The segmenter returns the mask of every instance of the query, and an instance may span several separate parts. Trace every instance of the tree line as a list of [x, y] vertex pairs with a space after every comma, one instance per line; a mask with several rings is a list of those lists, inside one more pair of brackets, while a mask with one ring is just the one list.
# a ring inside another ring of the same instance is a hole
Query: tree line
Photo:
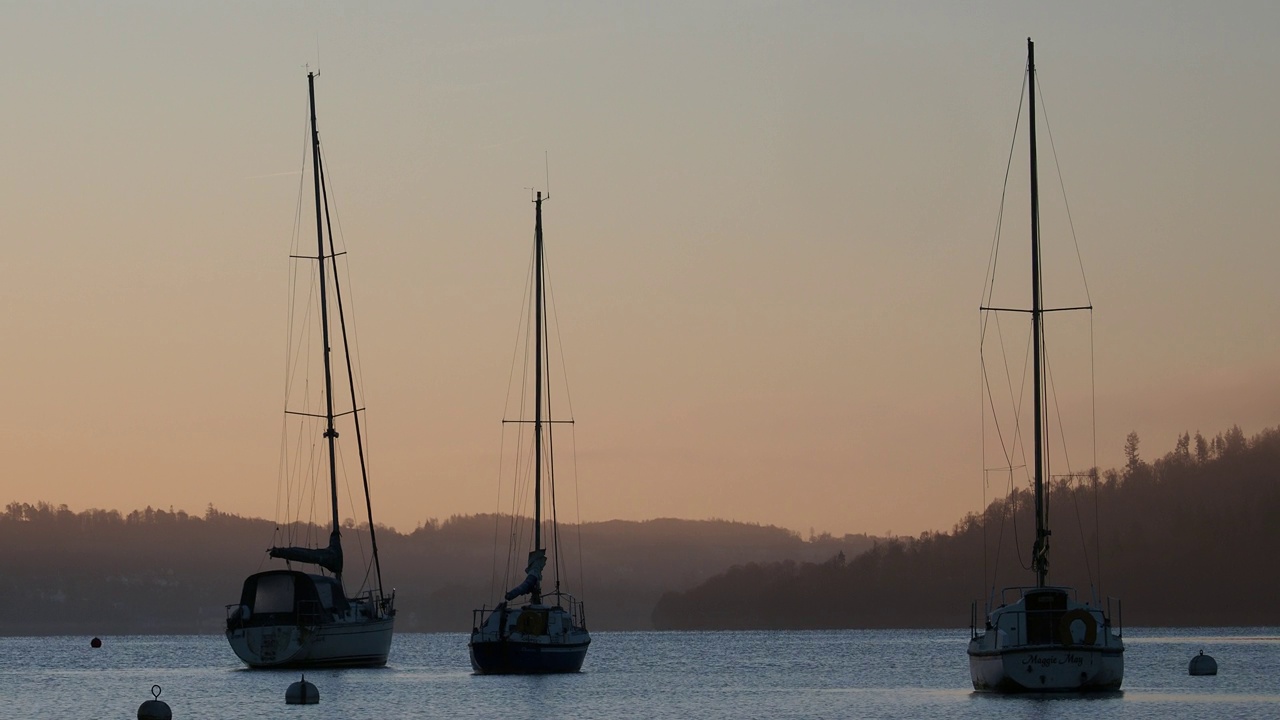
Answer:
[[[1052, 528], [1049, 584], [1074, 586], [1082, 600], [1108, 604], [1123, 623], [1147, 626], [1243, 626], [1280, 624], [1280, 576], [1273, 572], [1280, 534], [1280, 428], [1267, 429], [1250, 439], [1236, 426], [1212, 438], [1182, 432], [1171, 451], [1150, 463], [1141, 458], [1137, 433], [1127, 436], [1124, 468], [1051, 481], [1048, 493]], [[967, 516], [948, 532], [879, 541], [862, 556], [837, 553], [824, 561], [743, 562], [691, 589], [666, 593], [654, 609], [654, 623], [658, 629], [750, 629], [952, 627], [967, 625], [974, 603], [979, 623], [986, 607], [1000, 603], [1003, 587], [1035, 584], [1029, 558], [1034, 531], [1032, 489], [1020, 488], [980, 512]]]
[[[0, 635], [69, 634], [217, 633], [225, 626], [226, 605], [237, 603], [245, 576], [283, 563], [268, 559], [264, 551], [287, 531], [327, 539], [327, 529], [310, 526], [279, 528], [270, 521], [221, 512], [211, 505], [201, 514], [151, 508], [127, 512], [96, 509], [74, 512], [65, 505], [11, 503], [0, 514], [0, 601]], [[816, 535], [806, 540], [786, 529], [738, 522], [662, 519], [643, 522], [614, 521], [561, 526], [566, 555], [563, 570], [574, 579], [567, 587], [586, 603], [588, 621], [593, 629], [650, 629], [653, 607], [663, 592], [695, 586], [728, 566], [749, 561], [816, 560], [837, 552], [858, 553], [873, 545], [873, 537]], [[409, 533], [375, 525], [385, 584], [397, 590], [397, 631], [469, 631], [472, 609], [497, 602], [510, 579], [501, 576], [506, 557], [505, 539], [495, 561], [495, 536], [509, 527], [509, 517], [474, 515], [427, 521]], [[342, 537], [348, 565], [345, 581], [349, 593], [361, 582], [357, 569], [369, 547], [368, 526], [345, 520]]]

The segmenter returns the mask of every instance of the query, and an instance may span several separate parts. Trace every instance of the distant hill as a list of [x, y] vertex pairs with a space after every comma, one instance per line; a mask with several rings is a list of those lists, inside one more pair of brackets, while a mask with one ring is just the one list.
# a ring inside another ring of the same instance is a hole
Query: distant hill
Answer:
[[[1280, 625], [1280, 575], [1275, 572], [1280, 541], [1280, 428], [1271, 428], [1248, 440], [1238, 426], [1209, 440], [1183, 433], [1172, 452], [1150, 464], [1139, 458], [1137, 434], [1130, 434], [1125, 469], [1092, 475], [1097, 482], [1055, 483], [1049, 496], [1052, 534], [1050, 583], [1074, 586], [1087, 601], [1100, 576], [1106, 595], [1122, 598], [1122, 620], [1127, 624], [1149, 626]], [[862, 556], [838, 555], [823, 562], [756, 561], [740, 564], [692, 589], [665, 594], [653, 612], [658, 629], [718, 629], [956, 627], [968, 624], [971, 602], [1005, 586], [1033, 584], [1028, 558], [1034, 530], [1031, 491], [1021, 490], [990, 505], [985, 514], [968, 516], [949, 533], [926, 533], [917, 538], [884, 540]]]
[[[245, 575], [282, 564], [265, 557], [276, 527], [272, 522], [223, 513], [210, 506], [203, 515], [149, 508], [124, 514], [113, 510], [70, 511], [65, 505], [10, 503], [0, 515], [0, 608], [0, 635], [57, 634], [216, 633], [225, 626], [225, 605], [237, 602]], [[585, 601], [589, 626], [594, 629], [650, 629], [653, 606], [664, 592], [689, 588], [734, 564], [752, 561], [813, 561], [840, 552], [853, 556], [871, 547], [875, 539], [863, 536], [801, 538], [786, 529], [735, 522], [663, 519], [640, 522], [584, 523], [581, 527], [582, 564], [577, 564], [577, 526], [562, 526], [571, 590]], [[385, 582], [397, 589], [397, 631], [465, 631], [471, 628], [473, 608], [496, 602], [507, 581], [494, 577], [494, 540], [499, 517], [484, 514], [431, 522], [407, 534], [380, 527], [376, 528]], [[367, 529], [344, 529], [349, 581], [361, 549], [369, 547]], [[500, 519], [504, 533], [510, 519]]]

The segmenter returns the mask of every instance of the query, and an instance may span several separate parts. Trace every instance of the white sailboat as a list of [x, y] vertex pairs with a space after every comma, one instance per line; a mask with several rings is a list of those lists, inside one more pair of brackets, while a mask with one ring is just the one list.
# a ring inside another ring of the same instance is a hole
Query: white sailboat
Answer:
[[[307, 444], [309, 448], [323, 447], [322, 456], [308, 457], [302, 462], [323, 467], [331, 509], [331, 528], [326, 547], [291, 545], [270, 548], [269, 557], [285, 560], [285, 568], [262, 571], [245, 578], [239, 603], [228, 605], [226, 636], [236, 655], [251, 668], [361, 667], [385, 665], [391, 644], [395, 612], [394, 593], [384, 595], [373, 522], [359, 405], [354, 380], [351, 352], [335, 260], [341, 253], [335, 250], [315, 110], [314, 73], [308, 73], [311, 143], [316, 225], [316, 255], [294, 255], [295, 259], [313, 261], [317, 269], [315, 291], [319, 301], [319, 327], [324, 370], [322, 408], [285, 409], [287, 417], [298, 419], [319, 434]], [[338, 430], [334, 421], [340, 417], [351, 421], [369, 519], [370, 563], [356, 574], [364, 586], [349, 596], [343, 581], [344, 562], [338, 502]], [[335, 399], [331, 347], [331, 324], [338, 326], [350, 395]], [[335, 407], [349, 398], [350, 407], [339, 412]], [[294, 563], [315, 568], [309, 572], [293, 568]], [[330, 302], [336, 303], [336, 312], [330, 313]]]
[[[1036, 140], [1034, 44], [1028, 39], [1027, 83], [1030, 113], [1029, 129], [1031, 210], [1032, 308], [1028, 311], [1031, 316], [1034, 396], [1034, 484], [1036, 533], [1031, 556], [1036, 585], [1005, 589], [1003, 599], [1008, 602], [988, 609], [984, 625], [979, 628], [975, 606], [968, 652], [973, 689], [998, 693], [1116, 691], [1123, 681], [1123, 640], [1113, 629], [1111, 616], [1095, 603], [1080, 602], [1072, 588], [1048, 584], [1049, 536], [1046, 488], [1047, 463], [1046, 442], [1045, 372], [1043, 314], [1052, 311], [1043, 307], [1041, 279], [1040, 220]], [[984, 307], [984, 313], [1006, 310], [1002, 308]], [[1085, 308], [1052, 308], [1062, 310]]]
[[[543, 252], [542, 205], [545, 199], [540, 191], [535, 196], [535, 249], [533, 288], [535, 379], [533, 419], [512, 421], [532, 423], [534, 496], [533, 541], [522, 581], [507, 592], [495, 607], [475, 609], [469, 647], [472, 667], [477, 674], [536, 674], [578, 672], [583, 664], [591, 639], [586, 627], [584, 604], [561, 589], [558, 570], [552, 591], [544, 592], [543, 581], [548, 558], [543, 531], [544, 462], [549, 480], [554, 481], [554, 462], [549, 453], [552, 427], [558, 422], [551, 418], [544, 362], [547, 334]], [[553, 505], [551, 515], [552, 547], [559, 549], [558, 528]], [[554, 504], [554, 490], [547, 495]]]

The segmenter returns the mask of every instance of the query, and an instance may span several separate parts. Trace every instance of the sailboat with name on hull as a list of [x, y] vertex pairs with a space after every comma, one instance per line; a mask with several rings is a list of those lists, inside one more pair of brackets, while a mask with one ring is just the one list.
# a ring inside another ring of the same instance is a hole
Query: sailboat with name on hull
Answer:
[[[291, 328], [306, 327], [305, 338], [319, 337], [324, 377], [321, 397], [311, 397], [311, 383], [290, 378], [287, 383], [286, 419], [297, 423], [298, 453], [285, 452], [282, 461], [290, 487], [310, 487], [312, 500], [327, 490], [331, 520], [327, 544], [321, 547], [292, 544], [270, 547], [268, 557], [285, 560], [285, 568], [261, 571], [245, 578], [239, 602], [228, 606], [225, 635], [237, 656], [250, 668], [374, 667], [386, 664], [392, 639], [395, 612], [394, 592], [384, 593], [372, 514], [360, 407], [336, 261], [342, 253], [335, 248], [315, 108], [315, 73], [308, 73], [310, 136], [316, 223], [315, 255], [293, 255], [294, 259], [315, 265], [305, 289], [294, 288], [319, 304], [318, 316], [308, 308]], [[349, 420], [364, 492], [371, 557], [357, 574], [364, 586], [350, 596], [344, 586], [344, 557], [338, 500], [339, 432], [336, 419]], [[330, 325], [337, 325], [348, 391], [336, 398]], [[310, 367], [309, 362], [289, 360], [288, 367]], [[310, 485], [300, 474], [317, 470]], [[315, 568], [311, 572], [294, 569], [294, 563]], [[295, 521], [285, 529], [300, 530], [304, 524]], [[341, 402], [349, 402], [349, 408], [337, 409]]]
[[1035, 95], [1037, 89], [1033, 42], [1028, 38], [1026, 76], [1029, 116], [1031, 227], [1031, 310], [992, 307], [988, 298], [984, 298], [983, 313], [1012, 311], [1030, 314], [1034, 426], [1034, 468], [1033, 473], [1035, 536], [1032, 552], [1033, 586], [1004, 589], [1002, 604], [988, 611], [980, 628], [976, 602], [971, 615], [971, 636], [967, 651], [974, 690], [1000, 693], [1117, 691], [1122, 685], [1124, 642], [1113, 626], [1110, 613], [1095, 603], [1078, 601], [1073, 588], [1048, 584], [1049, 554], [1048, 502], [1046, 480], [1048, 476], [1046, 387], [1047, 363], [1044, 353], [1044, 313], [1065, 310], [1086, 310], [1092, 307], [1044, 308], [1041, 275], [1040, 217], [1036, 139]]
[[[559, 566], [559, 526], [556, 522], [552, 430], [559, 421], [552, 420], [550, 410], [550, 390], [546, 368], [548, 331], [547, 324], [542, 218], [543, 193], [535, 195], [535, 242], [533, 267], [534, 379], [533, 420], [503, 421], [532, 424], [532, 456], [534, 512], [532, 545], [521, 582], [504, 594], [504, 599], [493, 608], [483, 607], [473, 612], [473, 627], [468, 644], [471, 664], [476, 674], [541, 674], [577, 672], [581, 669], [591, 641], [586, 625], [584, 604], [573, 596], [561, 590]], [[543, 530], [543, 505], [544, 493], [550, 505], [551, 546], [554, 551], [554, 589], [547, 593], [542, 585], [549, 560]], [[513, 514], [512, 523], [520, 523], [519, 515]], [[512, 538], [521, 534], [513, 528]]]

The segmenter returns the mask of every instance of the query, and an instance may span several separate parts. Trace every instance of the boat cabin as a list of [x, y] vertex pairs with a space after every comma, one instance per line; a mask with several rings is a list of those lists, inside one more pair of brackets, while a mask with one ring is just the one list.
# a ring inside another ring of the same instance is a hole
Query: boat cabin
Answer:
[[1038, 589], [1025, 593], [1023, 598], [1026, 615], [1026, 644], [1045, 645], [1056, 642], [1058, 627], [1067, 608], [1068, 593], [1059, 589]]
[[228, 629], [250, 626], [287, 624], [314, 625], [327, 623], [348, 613], [349, 604], [339, 581], [333, 577], [290, 570], [272, 570], [252, 575], [245, 579], [239, 606], [229, 606]]
[[1007, 647], [1011, 645], [1044, 646], [1055, 645], [1067, 646], [1094, 645], [1098, 638], [1098, 627], [1105, 627], [1106, 619], [1100, 610], [1072, 599], [1068, 588], [1059, 587], [1016, 588], [1022, 596], [1013, 604], [1002, 605], [991, 613], [988, 619], [988, 627], [997, 630], [997, 647]]
[[491, 610], [487, 609], [475, 610], [475, 624], [473, 628], [473, 641], [495, 641], [516, 637], [533, 642], [545, 642], [584, 630], [585, 625], [581, 617], [580, 603], [572, 598], [568, 598], [576, 613], [569, 611], [558, 605], [532, 604], [509, 608], [504, 604]]

